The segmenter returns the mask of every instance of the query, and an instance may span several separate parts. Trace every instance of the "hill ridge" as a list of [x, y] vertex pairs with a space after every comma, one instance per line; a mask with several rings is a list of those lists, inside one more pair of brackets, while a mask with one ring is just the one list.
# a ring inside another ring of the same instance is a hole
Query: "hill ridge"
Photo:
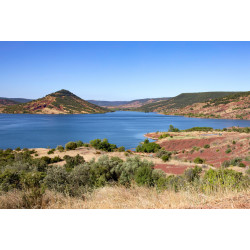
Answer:
[[61, 90], [52, 93], [45, 96], [45, 97], [30, 101], [31, 102], [19, 104], [7, 107], [2, 110], [3, 113], [17, 113], [44, 114], [76, 114], [105, 113], [110, 111], [105, 108], [99, 106], [88, 102], [82, 99], [71, 92], [62, 88]]

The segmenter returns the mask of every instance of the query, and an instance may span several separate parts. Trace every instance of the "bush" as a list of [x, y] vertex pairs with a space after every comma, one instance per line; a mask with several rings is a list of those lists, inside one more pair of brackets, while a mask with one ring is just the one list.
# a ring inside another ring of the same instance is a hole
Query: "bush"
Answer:
[[56, 149], [52, 149], [50, 150], [49, 150], [47, 154], [50, 154], [48, 155], [53, 154], [54, 154], [55, 150]]
[[164, 133], [160, 135], [159, 139], [161, 139], [165, 138], [170, 137], [170, 134]]
[[228, 154], [232, 152], [233, 151], [229, 148], [224, 152]]
[[156, 154], [156, 157], [161, 158], [162, 158], [162, 156], [166, 155], [171, 156], [172, 154], [172, 153], [165, 150], [166, 149], [161, 148]]
[[200, 175], [202, 171], [202, 168], [197, 166], [194, 167], [196, 168], [190, 168], [186, 170], [185, 169], [184, 175], [187, 181], [189, 182], [193, 182], [195, 180], [200, 178]]
[[170, 157], [170, 155], [163, 155], [161, 158], [164, 162], [169, 161]]
[[241, 162], [240, 164], [239, 162], [239, 167], [241, 167], [245, 168], [247, 166], [245, 164]]
[[60, 152], [63, 152], [64, 151], [64, 147], [62, 145], [58, 145], [56, 149]]
[[75, 166], [82, 164], [85, 162], [84, 158], [78, 154], [74, 157], [73, 157], [66, 155], [64, 157], [65, 162], [66, 160], [66, 164], [64, 166], [68, 172], [72, 170]]
[[201, 131], [206, 132], [213, 131], [213, 128], [211, 127], [195, 127], [188, 129], [182, 131], [188, 132], [197, 131]]
[[249, 186], [249, 178], [245, 178], [242, 173], [229, 169], [221, 169], [217, 170], [209, 169], [205, 174], [203, 180], [203, 189], [209, 191], [227, 188], [228, 189], [235, 190], [243, 188]]
[[142, 143], [136, 147], [136, 152], [154, 153], [158, 151], [161, 148], [160, 145], [157, 144], [153, 142], [149, 142], [149, 140], [147, 139], [143, 142], [145, 143]]
[[125, 148], [126, 147], [122, 146], [118, 148], [118, 152], [125, 152]]
[[44, 180], [45, 185], [50, 189], [54, 191], [60, 192], [66, 194], [69, 187], [69, 184], [68, 173], [64, 167], [54, 167], [49, 169], [48, 168], [47, 174]]
[[205, 160], [200, 158], [201, 157], [198, 157], [194, 159], [194, 163], [198, 164], [202, 164], [205, 163]]
[[76, 141], [77, 147], [81, 147], [85, 144], [80, 140], [78, 141]]
[[113, 152], [116, 148], [117, 150], [117, 146], [114, 144], [110, 144], [107, 139], [99, 140], [101, 139], [96, 139], [91, 141], [90, 140], [90, 145], [96, 149], [101, 150], [108, 152]]
[[210, 148], [210, 146], [211, 145], [208, 144], [204, 145], [204, 148]]
[[171, 125], [170, 124], [168, 132], [178, 132], [181, 131], [177, 128], [175, 128], [173, 127], [175, 126]]
[[152, 172], [153, 171], [151, 167], [149, 166], [143, 166], [138, 168], [135, 174], [135, 181], [138, 185], [139, 186], [149, 186], [153, 185]]
[[21, 149], [22, 148], [18, 147], [14, 150], [17, 151], [21, 151]]
[[65, 149], [68, 150], [75, 150], [77, 148], [77, 144], [74, 142], [69, 142], [65, 145]]

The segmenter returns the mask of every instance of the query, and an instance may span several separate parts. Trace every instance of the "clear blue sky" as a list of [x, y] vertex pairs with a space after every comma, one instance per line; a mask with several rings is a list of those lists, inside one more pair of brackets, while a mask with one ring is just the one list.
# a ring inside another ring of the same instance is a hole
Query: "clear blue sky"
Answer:
[[61, 89], [67, 89], [84, 99], [107, 100], [128, 100], [152, 97], [172, 97], [184, 92], [227, 91], [245, 91], [250, 90], [250, 42], [0, 42], [0, 96], [8, 97], [38, 98]]

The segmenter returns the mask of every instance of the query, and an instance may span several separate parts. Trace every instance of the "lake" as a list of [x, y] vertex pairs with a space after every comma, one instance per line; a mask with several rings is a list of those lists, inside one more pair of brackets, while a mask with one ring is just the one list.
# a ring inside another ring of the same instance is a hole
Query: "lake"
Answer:
[[238, 126], [245, 127], [250, 126], [250, 121], [242, 120], [212, 119], [189, 118], [180, 116], [168, 116], [155, 113], [148, 113], [124, 111], [111, 112], [113, 113], [99, 114], [67, 115], [40, 115], [18, 114], [0, 114], [0, 148], [4, 149], [9, 148], [24, 147], [28, 148], [49, 147], [53, 148], [59, 145], [63, 145], [70, 141], [82, 140], [84, 142], [88, 142], [93, 139], [100, 138], [100, 139], [107, 138], [112, 143], [117, 144], [117, 146], [124, 146], [128, 149], [135, 148], [139, 143], [145, 139], [143, 135], [149, 132], [163, 131], [167, 131], [170, 124], [180, 129], [185, 129], [197, 126], [204, 127], [222, 128], [234, 126]]

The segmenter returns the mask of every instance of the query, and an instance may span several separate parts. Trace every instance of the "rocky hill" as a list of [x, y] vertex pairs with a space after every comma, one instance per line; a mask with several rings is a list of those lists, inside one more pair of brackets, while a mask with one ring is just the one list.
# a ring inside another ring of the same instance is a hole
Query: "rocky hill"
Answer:
[[61, 90], [54, 93], [48, 95], [40, 99], [34, 100], [30, 102], [15, 105], [6, 107], [2, 107], [1, 113], [14, 113], [21, 114], [19, 113], [41, 114], [75, 114], [102, 113], [109, 112], [108, 108], [104, 108], [88, 102], [75, 95], [69, 91], [65, 90]]
[[18, 103], [26, 103], [32, 101], [33, 99], [19, 98], [12, 98], [0, 97], [0, 99], [5, 99], [13, 101], [17, 104]]
[[138, 110], [138, 111], [151, 112], [158, 112], [164, 110], [164, 111], [170, 109], [177, 109], [182, 108], [195, 103], [199, 103], [208, 101], [214, 99], [219, 98], [233, 94], [238, 93], [236, 92], [201, 92], [199, 93], [183, 93], [179, 95], [168, 100], [161, 101], [156, 103], [148, 104], [141, 106]]
[[182, 115], [190, 117], [214, 118], [235, 119], [243, 119], [250, 120], [250, 91], [244, 92], [226, 96], [221, 98], [217, 98], [206, 102], [195, 103], [191, 105], [188, 105], [182, 108], [176, 109], [175, 108], [171, 109], [162, 110], [159, 112], [171, 115]]
[[144, 105], [158, 102], [170, 99], [170, 97], [164, 97], [162, 98], [152, 98], [138, 99], [130, 101], [104, 101], [88, 100], [88, 102], [101, 106], [114, 109], [123, 109], [138, 108]]
[[15, 105], [19, 103], [5, 98], [0, 98], [0, 107], [7, 106]]

